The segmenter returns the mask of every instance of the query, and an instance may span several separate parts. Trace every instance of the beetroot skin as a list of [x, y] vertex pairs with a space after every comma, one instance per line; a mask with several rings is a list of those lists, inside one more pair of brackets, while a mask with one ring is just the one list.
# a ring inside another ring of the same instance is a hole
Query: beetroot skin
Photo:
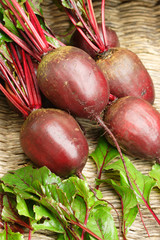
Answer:
[[[72, 36], [70, 42], [70, 44], [83, 50], [89, 54], [92, 58], [94, 58], [96, 57], [98, 53], [95, 51], [94, 50], [87, 42], [79, 32], [80, 31], [76, 30], [75, 31]], [[115, 31], [110, 28], [106, 26], [106, 36], [108, 45], [107, 46], [108, 48], [119, 47], [120, 45], [120, 43], [117, 35]], [[104, 43], [102, 31], [102, 25], [100, 24], [98, 24], [99, 34], [100, 32], [100, 37], [103, 42]], [[89, 35], [88, 38], [90, 39]]]
[[[129, 97], [124, 97], [118, 100], [109, 107], [107, 109], [104, 116], [104, 121], [105, 123], [114, 135], [123, 151], [135, 157], [142, 157], [148, 159], [157, 159], [159, 162], [160, 156], [160, 113], [150, 104], [146, 101], [136, 97], [128, 96]], [[106, 137], [111, 144], [113, 144], [112, 140], [111, 140], [110, 136], [106, 135]]]
[[88, 154], [88, 144], [86, 139], [77, 122], [72, 116], [65, 112], [60, 110], [52, 109], [39, 109], [32, 112], [24, 123], [22, 127], [20, 137], [21, 145], [26, 155], [39, 167], [44, 166], [48, 167], [51, 171], [58, 175], [62, 177], [66, 177], [72, 174], [81, 172], [86, 162]]
[[104, 55], [100, 57], [97, 61], [98, 66], [100, 67], [109, 83], [110, 89], [110, 93], [114, 95], [119, 98], [121, 97], [128, 96], [134, 96], [139, 97], [153, 104], [155, 97], [154, 88], [152, 80], [149, 74], [144, 66], [136, 54], [129, 50], [124, 48], [112, 48], [114, 49], [109, 49], [109, 51]]
[[75, 115], [79, 117], [86, 118], [91, 118], [94, 116], [99, 115], [108, 103], [109, 95], [109, 87], [107, 82], [103, 74], [92, 58], [86, 53], [82, 50], [74, 47], [66, 46], [54, 50], [48, 54], [43, 57], [39, 65], [37, 77], [39, 86], [44, 95], [57, 107], [66, 111], [70, 112]]

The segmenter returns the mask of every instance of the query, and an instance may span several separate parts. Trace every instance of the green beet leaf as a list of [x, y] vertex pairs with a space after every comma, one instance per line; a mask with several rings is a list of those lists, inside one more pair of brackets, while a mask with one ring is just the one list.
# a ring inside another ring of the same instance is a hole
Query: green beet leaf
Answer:
[[7, 232], [6, 229], [1, 233], [0, 234], [0, 239], [3, 240], [7, 240], [5, 239], [10, 240], [24, 240], [24, 238], [22, 234], [18, 233], [11, 232], [13, 231], [8, 227], [7, 228]]
[[56, 233], [64, 233], [64, 229], [58, 220], [58, 218], [54, 215], [46, 208], [43, 206], [34, 206], [35, 218], [35, 219], [31, 221], [31, 224], [34, 229], [34, 231], [41, 230], [47, 230], [52, 231]]
[[[63, 10], [60, 4], [58, 3], [61, 2], [62, 6], [67, 10], [71, 10], [72, 12], [70, 13], [74, 14], [75, 11], [72, 4], [71, 4], [69, 0], [58, 0], [60, 1], [56, 0], [51, 0], [60, 8], [58, 9]], [[86, 13], [84, 9], [84, 5], [83, 0], [74, 0], [73, 2], [76, 8], [77, 8], [77, 12], [78, 10], [81, 16], [82, 14], [84, 20], [84, 18], [85, 18], [87, 22], [87, 18]]]
[[41, 15], [42, 13], [41, 2], [42, 4], [43, 0], [37, 0], [39, 1], [35, 0], [28, 0], [29, 3], [31, 7], [35, 14]]
[[[70, 9], [72, 9], [71, 5], [69, 0], [61, 0], [62, 5], [67, 8]], [[54, 0], [53, 1], [54, 3]]]
[[[11, 38], [9, 38], [6, 34], [1, 31], [0, 32], [0, 44], [2, 49], [3, 49], [3, 45], [1, 45], [5, 43], [3, 42], [12, 42]], [[2, 53], [2, 50], [1, 51]]]
[[[136, 169], [129, 159], [129, 158], [124, 155], [124, 159], [126, 164], [127, 170], [131, 184], [129, 183], [128, 179], [123, 163], [121, 159], [119, 159], [119, 154], [116, 149], [108, 144], [104, 138], [100, 138], [96, 150], [90, 155], [96, 164], [98, 173], [97, 180], [97, 184], [104, 182], [111, 185], [114, 189], [120, 198], [122, 205], [123, 219], [122, 230], [125, 237], [128, 231], [135, 219], [137, 215], [138, 211], [140, 211], [140, 205], [145, 204], [152, 214], [152, 210], [150, 207], [149, 202], [149, 198], [152, 188], [156, 185], [156, 181], [150, 177], [144, 175]], [[112, 170], [112, 178], [110, 174], [105, 180], [101, 181], [101, 172], [105, 170], [110, 173]], [[118, 175], [118, 180], [117, 178]]]
[[112, 186], [116, 192], [119, 196], [121, 200], [123, 208], [123, 219], [122, 230], [124, 234], [125, 235], [126, 235], [128, 231], [135, 219], [137, 215], [138, 211], [138, 205], [137, 207], [138, 202], [135, 194], [133, 190], [128, 186], [121, 185], [113, 180], [109, 179], [108, 179], [104, 181], [107, 182], [105, 183], [112, 185]]
[[119, 154], [118, 151], [109, 144], [104, 137], [101, 137], [99, 140], [96, 148], [95, 151], [93, 151], [90, 155], [95, 163], [96, 163], [97, 169], [99, 172], [102, 167], [103, 167], [103, 169], [105, 168], [108, 163], [116, 157], [120, 155]]
[[65, 238], [64, 234], [58, 234], [57, 240], [65, 240]]
[[149, 174], [151, 178], [154, 178], [152, 179], [156, 180], [157, 184], [157, 186], [160, 190], [160, 165], [159, 164], [155, 164], [152, 168], [152, 169]]
[[19, 35], [18, 31], [16, 27], [13, 23], [11, 19], [10, 21], [10, 18], [8, 14], [8, 11], [4, 11], [3, 20], [5, 24], [4, 25], [7, 29], [17, 36], [19, 37]]
[[32, 219], [34, 218], [33, 205], [34, 204], [28, 203], [19, 195], [17, 195], [17, 205], [16, 207], [18, 211], [19, 215], [27, 217], [31, 219]]
[[[98, 206], [97, 206], [90, 211], [90, 214], [87, 223], [87, 227], [90, 229], [95, 231], [97, 235], [101, 237], [101, 239], [108, 240], [118, 240], [118, 236], [116, 227], [115, 227], [113, 219], [110, 213], [110, 208], [106, 208], [106, 206], [100, 205]], [[89, 239], [96, 239], [91, 236], [89, 236]]]
[[[128, 157], [124, 156], [124, 159], [126, 163], [127, 171], [128, 171], [132, 186], [137, 199], [138, 203], [143, 204], [144, 204], [144, 200], [148, 203], [149, 203], [149, 199], [150, 193], [152, 189], [156, 184], [156, 183], [151, 177], [144, 175], [136, 169], [129, 159]], [[122, 162], [121, 159], [109, 165], [106, 168], [105, 166], [105, 170], [115, 170], [120, 172], [120, 183], [122, 186], [126, 186], [130, 187], [124, 167]]]
[[84, 198], [78, 195], [76, 195], [72, 204], [72, 208], [75, 213], [75, 217], [80, 220], [80, 222], [84, 223], [87, 209], [86, 201], [85, 203]]
[[76, 187], [74, 184], [74, 181], [73, 183], [72, 178], [68, 178], [70, 179], [66, 179], [62, 181], [59, 185], [59, 187], [65, 194], [67, 198], [69, 203], [72, 204], [70, 203], [74, 200], [73, 199], [77, 192]]
[[[72, 235], [68, 233], [63, 233], [65, 234], [58, 234], [57, 236], [57, 240], [75, 240], [75, 239], [79, 240], [80, 239], [80, 235], [78, 239], [76, 235], [76, 237], [73, 237]], [[87, 240], [87, 239], [86, 238], [86, 240]]]
[[90, 155], [90, 156], [95, 163], [97, 168], [97, 172], [98, 177], [100, 177], [102, 172], [105, 168], [109, 162], [119, 155], [118, 151], [109, 144], [108, 143], [104, 137], [101, 137], [98, 142], [96, 149]]
[[3, 196], [2, 207], [3, 205], [2, 212], [2, 219], [7, 222], [11, 221], [16, 222], [18, 221], [18, 213], [15, 212], [15, 209], [16, 203], [15, 199], [10, 198], [6, 195]]
[[[0, 33], [0, 57], [6, 62], [6, 65], [8, 65], [7, 61], [10, 61], [8, 62], [12, 63], [12, 60], [10, 56], [7, 48], [6, 45], [5, 40], [7, 43], [7, 40], [3, 38], [3, 41], [1, 38], [1, 37], [3, 34], [4, 33]], [[1, 39], [2, 41], [1, 43]]]
[[[33, 231], [44, 230], [49, 230], [58, 234], [58, 238], [67, 240], [70, 239], [80, 239], [82, 235], [86, 235], [88, 240], [91, 239], [97, 239], [102, 240], [106, 235], [108, 240], [118, 239], [117, 233], [110, 210], [106, 202], [102, 198], [102, 193], [98, 190], [91, 190], [86, 180], [83, 180], [73, 176], [62, 181], [62, 180], [45, 167], [39, 169], [35, 169], [30, 166], [6, 173], [2, 178], [1, 190], [9, 194], [15, 195], [16, 204], [15, 205], [17, 213], [24, 218], [28, 219], [27, 222], [30, 222]], [[105, 227], [109, 225], [109, 229]], [[64, 239], [62, 236], [63, 233]], [[99, 227], [99, 231], [97, 231]]]
[[4, 224], [8, 222], [9, 223], [15, 223], [19, 225], [19, 228], [24, 227], [30, 229], [30, 227], [28, 223], [25, 221], [28, 219], [24, 218], [23, 220], [22, 216], [19, 215], [16, 206], [16, 202], [14, 197], [12, 196], [8, 196], [5, 194], [3, 194], [1, 200], [1, 218], [0, 218], [3, 222]]
[[110, 181], [110, 183], [119, 195], [123, 204], [122, 203], [123, 209], [123, 232], [125, 236], [135, 219], [137, 215], [138, 211], [138, 206], [141, 204], [145, 205], [150, 208], [149, 205], [149, 199], [150, 193], [152, 189], [155, 185], [155, 181], [148, 176], [143, 175], [143, 174], [136, 169], [129, 159], [125, 155], [124, 157], [130, 178], [133, 189], [131, 187], [128, 181], [126, 173], [122, 162], [121, 159], [115, 162], [108, 165], [105, 169], [108, 170], [112, 170], [119, 171], [120, 176], [120, 180], [119, 183], [115, 183], [114, 181]]
[[61, 179], [54, 174], [49, 171], [50, 170], [45, 167], [43, 167], [39, 169], [35, 169], [30, 166], [28, 166], [19, 169], [15, 171], [12, 171], [3, 176], [1, 179], [5, 185], [12, 187], [14, 190], [15, 191], [20, 191], [23, 196], [23, 191], [24, 193], [24, 195], [28, 193], [28, 195], [32, 194], [32, 196], [36, 196], [35, 199], [36, 199], [40, 197], [45, 194], [44, 190], [42, 186], [45, 186], [55, 184], [59, 184], [61, 181]]

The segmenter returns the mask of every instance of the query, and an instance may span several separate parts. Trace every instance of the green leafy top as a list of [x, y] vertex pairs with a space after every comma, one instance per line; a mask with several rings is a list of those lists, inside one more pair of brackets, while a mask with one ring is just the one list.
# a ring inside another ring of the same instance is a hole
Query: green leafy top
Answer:
[[[140, 213], [140, 205], [142, 204], [146, 205], [146, 206], [158, 223], [160, 223], [160, 221], [155, 214], [151, 208], [149, 202], [149, 198], [152, 188], [156, 185], [156, 181], [152, 178], [150, 176], [154, 177], [159, 184], [158, 177], [160, 174], [160, 166], [155, 165], [149, 176], [144, 175], [136, 169], [128, 157], [124, 155], [124, 158], [129, 176], [131, 182], [129, 183], [127, 175], [122, 161], [120, 158], [118, 153], [116, 149], [108, 144], [106, 140], [102, 136], [99, 141], [95, 150], [91, 155], [91, 156], [97, 167], [98, 173], [97, 180], [97, 184], [104, 182], [111, 185], [119, 196], [121, 200], [122, 205], [123, 219], [123, 223], [122, 230], [125, 237], [128, 231], [135, 219], [139, 210]], [[101, 174], [103, 170], [108, 171], [112, 171], [112, 179], [108, 178], [101, 181]], [[119, 173], [119, 180], [114, 178], [115, 174]], [[116, 157], [118, 157], [117, 160], [110, 162]]]
[[160, 190], [160, 165], [159, 164], [155, 164], [152, 168], [152, 169], [149, 174], [151, 178], [152, 177], [155, 181], [156, 179], [157, 186]]
[[[117, 230], [115, 227], [113, 219], [110, 213], [110, 207], [108, 207], [107, 203], [101, 199], [102, 195], [99, 190], [92, 192], [86, 181], [73, 176], [62, 181], [59, 177], [52, 173], [45, 167], [38, 169], [34, 169], [30, 166], [28, 166], [12, 172], [10, 172], [3, 176], [1, 180], [1, 192], [5, 195], [6, 193], [9, 200], [7, 201], [3, 201], [3, 209], [7, 209], [7, 211], [2, 211], [2, 219], [8, 222], [10, 218], [7, 213], [9, 211], [13, 221], [15, 218], [14, 214], [10, 211], [7, 203], [11, 201], [10, 197], [12, 196], [16, 210], [20, 217], [30, 219], [31, 227], [35, 231], [42, 229], [46, 229], [55, 232], [59, 235], [59, 239], [76, 239], [80, 239], [80, 237], [85, 235], [86, 239], [103, 239], [118, 240]], [[17, 214], [16, 219], [18, 219]]]

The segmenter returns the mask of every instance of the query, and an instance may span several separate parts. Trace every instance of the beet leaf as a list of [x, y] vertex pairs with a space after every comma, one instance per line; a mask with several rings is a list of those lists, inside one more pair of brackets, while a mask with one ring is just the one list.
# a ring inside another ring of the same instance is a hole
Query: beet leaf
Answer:
[[11, 194], [16, 196], [16, 210], [21, 217], [27, 219], [33, 231], [44, 230], [48, 230], [58, 234], [58, 239], [72, 240], [77, 239], [83, 239], [114, 240], [112, 239], [118, 240], [117, 230], [114, 223], [110, 210], [111, 210], [107, 203], [102, 198], [102, 193], [98, 190], [96, 190], [96, 196], [90, 189], [86, 181], [74, 176], [71, 177], [62, 181], [59, 177], [52, 173], [45, 167], [38, 169], [34, 169], [30, 166], [28, 166], [8, 173], [3, 176], [1, 180], [2, 181], [1, 185], [5, 194]]
[[9, 53], [5, 43], [1, 45], [0, 46], [0, 57], [5, 58], [3, 59], [8, 60], [5, 62], [10, 61], [8, 62], [12, 63], [12, 60]]
[[11, 227], [6, 227], [4, 231], [1, 233], [0, 234], [0, 239], [3, 240], [7, 240], [5, 239], [10, 240], [24, 240], [23, 236], [21, 236], [23, 235], [19, 233], [15, 233], [9, 228]]
[[7, 10], [3, 12], [3, 16], [4, 26], [13, 33], [17, 36], [19, 36], [19, 35], [18, 31], [16, 27], [13, 23], [9, 16], [9, 15]]
[[[97, 173], [98, 177], [96, 178], [101, 179], [101, 175], [107, 164], [116, 157], [119, 156], [118, 150], [112, 147], [112, 146], [108, 144], [104, 137], [101, 137], [98, 142], [97, 146], [94, 152], [91, 153], [90, 156], [93, 160], [95, 162], [97, 169]], [[97, 186], [98, 188], [98, 185]]]
[[[144, 175], [135, 168], [128, 157], [124, 155], [124, 158], [131, 182], [131, 186], [127, 177], [122, 160], [118, 158], [111, 162], [114, 158], [118, 156], [117, 150], [113, 147], [108, 144], [104, 138], [100, 138], [96, 150], [91, 154], [92, 160], [96, 163], [98, 174], [97, 179], [97, 184], [104, 182], [111, 185], [114, 189], [120, 198], [122, 207], [123, 220], [122, 229], [124, 237], [124, 240], [128, 231], [135, 219], [139, 210], [139, 214], [140, 213], [143, 224], [144, 224], [143, 219], [140, 208], [140, 205], [145, 205], [159, 224], [159, 219], [150, 207], [149, 198], [152, 188], [156, 186], [156, 181], [149, 176]], [[112, 171], [113, 178], [108, 177], [107, 179], [101, 181], [101, 176], [99, 173], [105, 170], [106, 172]], [[157, 171], [159, 166], [155, 167], [150, 174], [157, 176]], [[117, 180], [117, 171], [120, 179]], [[131, 187], [132, 184], [132, 189]]]
[[151, 178], [155, 179], [157, 183], [157, 186], [160, 190], [160, 165], [159, 164], [155, 164], [152, 168], [152, 169], [149, 174]]

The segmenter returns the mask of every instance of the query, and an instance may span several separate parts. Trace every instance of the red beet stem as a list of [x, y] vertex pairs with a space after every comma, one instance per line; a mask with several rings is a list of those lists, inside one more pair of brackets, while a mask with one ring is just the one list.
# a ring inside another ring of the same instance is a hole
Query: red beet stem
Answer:
[[[22, 19], [15, 10], [9, 2], [10, 1], [6, 0], [7, 3], [9, 7], [12, 11], [20, 23], [23, 28], [25, 32], [29, 37], [32, 41], [33, 43], [39, 51], [41, 54], [42, 52], [43, 46], [41, 46], [41, 41], [37, 41], [40, 39], [36, 38], [38, 39], [34, 39], [34, 37], [29, 30], [25, 24]], [[30, 28], [32, 31], [33, 34], [33, 29]], [[36, 33], [36, 30], [35, 31]], [[37, 34], [36, 35], [37, 37]]]
[[[15, 68], [18, 73], [19, 77], [19, 80], [22, 86], [26, 96], [27, 94], [27, 92], [25, 84], [23, 80], [25, 76], [24, 75], [23, 69], [21, 65], [20, 61], [18, 57], [18, 55], [14, 46], [13, 43], [11, 43], [9, 44], [10, 48], [10, 49], [9, 48], [8, 46], [7, 49], [13, 62], [13, 64]], [[21, 51], [18, 49], [17, 47], [18, 51]], [[11, 51], [9, 50], [12, 49], [11, 50]], [[12, 51], [12, 54], [11, 52]]]
[[74, 25], [75, 25], [77, 29], [86, 41], [92, 48], [93, 49], [97, 52], [99, 52], [99, 47], [98, 49], [93, 42], [92, 44], [92, 40], [91, 42], [88, 37], [86, 35], [81, 28], [82, 27], [77, 27], [76, 24], [77, 24], [75, 20], [70, 14], [69, 12], [68, 15], [70, 18], [70, 19]]
[[73, 220], [71, 220], [71, 223], [79, 227], [83, 230], [88, 233], [92, 236], [98, 240], [102, 240], [102, 239], [90, 230], [88, 228], [81, 224]]
[[[97, 41], [97, 36], [95, 37], [91, 30], [89, 28], [84, 20], [81, 15], [78, 9], [72, 0], [70, 0], [71, 3], [73, 7], [76, 12], [77, 15], [84, 27], [95, 42], [99, 47], [101, 50], [101, 47], [98, 40]], [[76, 23], [75, 27], [77, 25], [77, 21]]]
[[[6, 83], [5, 88], [1, 85], [0, 89], [4, 94], [17, 109], [23, 114], [25, 118], [30, 114], [33, 109], [37, 109], [41, 108], [41, 98], [36, 77], [35, 71], [30, 55], [18, 46], [14, 46], [12, 42], [9, 49], [9, 45], [7, 48], [11, 58], [13, 61], [14, 69], [8, 67], [6, 63], [3, 59], [4, 58], [0, 57], [0, 69], [2, 74], [2, 78]], [[23, 66], [22, 68], [21, 62], [22, 61]], [[14, 71], [14, 74], [11, 72]], [[13, 75], [16, 74], [16, 76]]]
[[34, 25], [37, 30], [39, 34], [46, 46], [46, 49], [48, 49], [49, 45], [48, 47], [48, 43], [46, 39], [42, 28], [41, 27], [41, 26], [37, 18], [28, 2], [27, 0], [26, 3], [26, 8], [29, 14], [32, 24], [34, 24]]
[[32, 91], [32, 85], [31, 87], [32, 83], [32, 77], [31, 77], [27, 63], [26, 56], [26, 52], [25, 54], [24, 50], [22, 50], [22, 59], [24, 68], [25, 78], [26, 84], [28, 95], [29, 102], [29, 106], [32, 110], [32, 108], [34, 104], [33, 96]]
[[108, 51], [108, 46], [107, 48], [108, 44], [108, 41], [106, 33], [105, 20], [105, 0], [102, 0], [101, 9], [102, 24], [102, 31], [104, 42], [105, 47], [107, 47], [106, 51], [107, 49]]
[[[12, 21], [16, 28], [16, 23], [15, 19], [17, 19], [20, 23], [23, 29], [24, 30], [20, 29], [18, 30], [21, 37], [25, 39], [25, 41], [20, 38], [20, 37], [9, 31], [6, 27], [1, 24], [0, 25], [0, 29], [4, 32], [16, 43], [33, 57], [38, 61], [42, 61], [41, 60], [42, 55], [51, 50], [57, 48], [54, 44], [47, 41], [46, 36], [52, 37], [54, 39], [59, 42], [60, 46], [65, 46], [65, 44], [64, 44], [53, 35], [51, 34], [46, 31], [42, 28], [39, 22], [37, 17], [29, 4], [28, 0], [25, 4], [27, 15], [24, 10], [19, 4], [16, 0], [11, 0], [11, 2], [8, 1], [10, 0], [5, 0], [7, 5], [3, 4], [5, 8], [11, 10], [12, 14], [10, 14], [11, 18]], [[2, 0], [0, 0], [1, 3]], [[49, 29], [48, 26], [47, 29]]]
[[[86, 212], [84, 224], [86, 227], [89, 215], [89, 210], [87, 206], [87, 203], [86, 206]], [[81, 240], [84, 240], [85, 234], [85, 230], [83, 230], [81, 236]]]
[[[19, 20], [25, 31], [29, 37], [29, 38], [33, 40], [33, 41], [36, 45], [37, 47], [41, 46], [39, 47], [45, 52], [49, 51], [48, 50], [47, 46], [46, 45], [42, 39], [39, 35], [38, 33], [29, 19], [22, 8], [21, 7], [16, 0], [11, 0], [12, 4], [14, 5], [15, 9], [14, 9], [8, 0], [5, 0], [9, 7], [12, 11], [18, 20]], [[35, 41], [34, 39], [25, 24], [27, 24], [27, 25], [31, 31], [34, 37], [35, 37]], [[18, 14], [19, 12], [20, 16]], [[24, 22], [22, 20], [23, 18]], [[17, 9], [17, 13], [16, 11]]]
[[120, 155], [120, 157], [122, 160], [124, 167], [127, 177], [127, 178], [129, 182], [130, 186], [132, 186], [128, 171], [126, 165], [125, 161], [123, 157], [123, 155], [121, 151], [120, 147], [115, 137], [110, 130], [105, 124], [101, 118], [100, 116], [95, 116], [95, 118], [100, 125], [100, 127], [101, 125], [104, 129], [112, 138], [118, 151]]
[[76, 28], [80, 33], [86, 41], [92, 48], [93, 49], [97, 52], [99, 52], [99, 48], [96, 47], [95, 44], [92, 43], [83, 31], [82, 28], [77, 26], [77, 22], [76, 21], [71, 14], [67, 11], [66, 12], [67, 14], [70, 19]]
[[[88, 25], [86, 22], [83, 18], [77, 7], [73, 1], [71, 0], [70, 1], [71, 6], [74, 8], [74, 9], [78, 18], [76, 18], [74, 14], [66, 8], [65, 9], [67, 14], [71, 21], [82, 36], [85, 40], [91, 47], [94, 50], [98, 53], [100, 52], [104, 52], [106, 48], [100, 36], [100, 34], [98, 26], [93, 7], [92, 0], [87, 0], [87, 3], [89, 12], [87, 11], [84, 0], [82, 0], [83, 5], [85, 13], [87, 17]], [[105, 4], [104, 0], [102, 3], [102, 7], [103, 13], [102, 11], [103, 18], [105, 17], [104, 14], [104, 2]], [[102, 33], [105, 37], [106, 39], [104, 25], [102, 28]], [[92, 42], [86, 34], [85, 31], [87, 31], [94, 43]], [[80, 21], [82, 23], [83, 27], [80, 27], [77, 23]], [[93, 31], [90, 30], [90, 26], [91, 27]]]
[[[4, 75], [6, 80], [6, 81], [13, 92], [20, 100], [23, 104], [24, 103], [22, 99], [23, 98], [27, 105], [29, 103], [27, 98], [23, 92], [20, 86], [15, 79], [8, 68], [7, 67], [3, 61], [1, 57], [0, 58], [0, 69]], [[18, 92], [15, 88], [13, 84], [14, 83], [18, 90]], [[20, 95], [19, 93], [20, 91]]]
[[137, 205], [139, 212], [142, 223], [144, 227], [149, 238], [150, 238], [150, 235], [146, 226], [144, 222], [141, 210], [139, 204], [137, 204]]
[[83, 2], [83, 6], [86, 14], [89, 21], [90, 23], [91, 21], [91, 20], [88, 12], [86, 7], [85, 2], [86, 1], [82, 0]]
[[16, 101], [15, 100], [5, 89], [0, 83], [0, 89], [10, 102], [22, 113], [25, 118], [28, 116], [31, 111], [28, 107], [28, 111], [25, 111], [24, 106], [23, 107]]
[[43, 56], [43, 52], [39, 47], [39, 50], [38, 50], [32, 41], [32, 39], [30, 39], [28, 35], [24, 32], [22, 31], [24, 30], [19, 29], [19, 31], [22, 36], [26, 42], [30, 47], [34, 53], [35, 54], [39, 57], [39, 61], [40, 61], [42, 54]]
[[[65, 44], [56, 38], [56, 37], [45, 30], [43, 28], [43, 31], [45, 35], [54, 39], [61, 45], [59, 46], [65, 46]], [[49, 46], [54, 46], [52, 48], [56, 49], [56, 46], [55, 46], [49, 42], [48, 41]]]
[[32, 77], [32, 85], [31, 87], [33, 92], [34, 102], [34, 108], [37, 109], [41, 108], [42, 105], [40, 92], [39, 89], [37, 81], [37, 79], [34, 68], [32, 62], [32, 61], [29, 55], [27, 53], [26, 57], [27, 56], [28, 65], [30, 69], [30, 73]]
[[94, 31], [96, 35], [96, 39], [97, 38], [99, 43], [98, 45], [101, 51], [103, 52], [104, 50], [104, 43], [102, 41], [100, 36], [98, 27], [94, 11], [93, 7], [92, 0], [87, 0], [88, 7], [89, 9], [89, 13], [91, 17], [91, 21], [92, 21], [91, 23]]
[[134, 183], [137, 188], [137, 189], [141, 196], [143, 201], [144, 201], [144, 202], [146, 206], [153, 216], [159, 225], [160, 225], [160, 219], [158, 218], [153, 210], [149, 205], [145, 199], [143, 195], [137, 185], [135, 181], [134, 182]]
[[30, 229], [29, 232], [28, 240], [31, 240], [31, 236], [32, 232]]
[[22, 39], [15, 35], [11, 32], [5, 27], [0, 23], [0, 29], [4, 32], [16, 43], [26, 51], [37, 60], [40, 61], [41, 59], [37, 54], [33, 53], [33, 51], [29, 48], [28, 47], [25, 41], [22, 40]]

